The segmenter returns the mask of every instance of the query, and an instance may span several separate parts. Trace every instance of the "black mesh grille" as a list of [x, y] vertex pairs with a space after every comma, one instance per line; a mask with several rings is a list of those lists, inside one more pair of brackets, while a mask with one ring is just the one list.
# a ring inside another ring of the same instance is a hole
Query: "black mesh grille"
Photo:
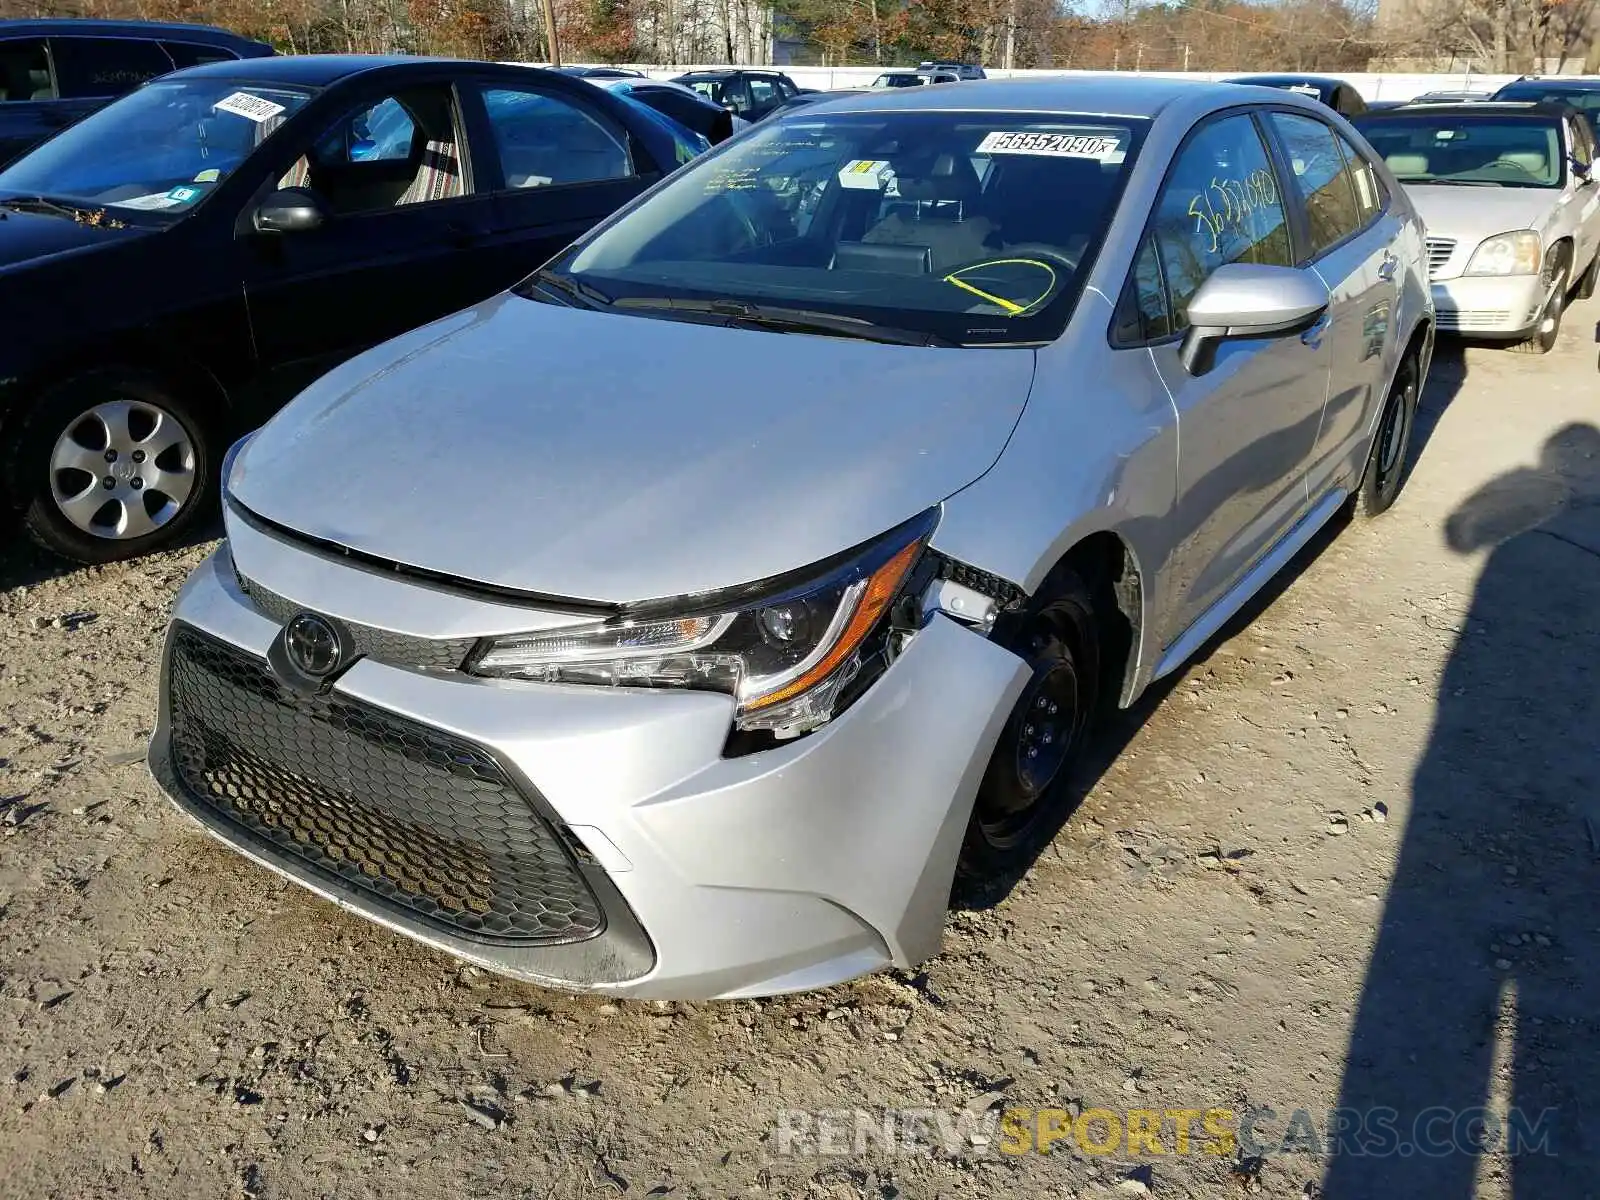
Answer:
[[301, 698], [282, 688], [264, 662], [184, 626], [173, 632], [169, 689], [173, 768], [184, 790], [272, 846], [453, 934], [491, 941], [548, 944], [578, 941], [598, 935], [606, 924], [599, 904], [550, 824], [537, 814], [490, 754], [467, 742], [404, 718], [336, 695]]
[[[429, 639], [411, 636], [360, 624], [343, 622], [352, 642], [352, 657], [369, 656], [378, 661], [396, 666], [448, 670], [458, 669], [476, 644], [475, 639]], [[241, 574], [236, 574], [239, 584], [259, 613], [278, 624], [285, 624], [305, 607], [266, 588]]]

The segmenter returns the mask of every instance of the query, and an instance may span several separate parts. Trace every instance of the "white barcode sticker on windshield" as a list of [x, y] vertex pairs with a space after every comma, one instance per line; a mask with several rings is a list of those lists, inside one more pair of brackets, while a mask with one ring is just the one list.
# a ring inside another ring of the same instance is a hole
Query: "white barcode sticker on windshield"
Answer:
[[258, 123], [264, 122], [283, 113], [285, 107], [255, 95], [244, 92], [235, 92], [213, 105], [215, 110], [241, 116]]
[[981, 154], [1013, 154], [1092, 159], [1104, 163], [1121, 163], [1125, 158], [1122, 137], [1112, 134], [1081, 134], [995, 131], [986, 134], [974, 152]]
[[1322, 92], [1317, 87], [1309, 85], [1302, 84], [1300, 85], [1290, 85], [1286, 90], [1292, 92], [1309, 96], [1315, 98], [1320, 98]]

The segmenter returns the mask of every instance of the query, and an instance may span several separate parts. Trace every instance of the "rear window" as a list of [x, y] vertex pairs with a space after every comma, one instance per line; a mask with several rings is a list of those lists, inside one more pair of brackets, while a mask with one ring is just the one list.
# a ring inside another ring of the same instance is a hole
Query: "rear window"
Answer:
[[67, 98], [93, 98], [117, 96], [132, 90], [144, 82], [173, 70], [172, 62], [158, 43], [131, 38], [105, 38], [68, 37], [50, 39], [60, 96]]
[[1495, 187], [1552, 188], [1564, 184], [1566, 167], [1559, 121], [1544, 118], [1487, 114], [1433, 113], [1423, 109], [1410, 113], [1352, 120], [1401, 183]]
[[798, 307], [936, 335], [965, 345], [1050, 340], [1064, 329], [1144, 135], [1145, 123], [1124, 118], [921, 112], [814, 114], [803, 110], [738, 139], [730, 150], [686, 169], [647, 202], [569, 253], [557, 266], [624, 308], [629, 298], [665, 298]]

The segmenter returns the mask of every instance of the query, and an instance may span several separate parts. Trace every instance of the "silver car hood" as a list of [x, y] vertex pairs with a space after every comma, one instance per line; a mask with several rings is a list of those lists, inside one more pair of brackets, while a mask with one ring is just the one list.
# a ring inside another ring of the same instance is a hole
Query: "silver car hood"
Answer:
[[935, 349], [717, 327], [579, 310], [504, 295], [367, 352], [319, 380], [262, 428], [235, 459], [228, 493], [251, 512], [293, 531], [385, 560], [458, 578], [546, 596], [614, 603], [684, 595], [747, 583], [808, 566], [906, 521], [974, 481], [994, 463], [1021, 415], [1031, 386], [1035, 355], [1028, 349]]
[[1541, 230], [1562, 199], [1565, 192], [1557, 189], [1406, 184], [1405, 191], [1422, 218], [1428, 237], [1450, 238], [1462, 243], [1476, 243], [1496, 234], [1523, 229]]

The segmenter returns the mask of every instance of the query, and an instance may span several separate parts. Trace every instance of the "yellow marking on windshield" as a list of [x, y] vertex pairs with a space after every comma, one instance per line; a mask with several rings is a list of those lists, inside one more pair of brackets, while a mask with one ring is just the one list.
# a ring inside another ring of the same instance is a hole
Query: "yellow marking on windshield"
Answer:
[[[1057, 278], [1055, 270], [1043, 261], [1021, 258], [1003, 258], [983, 262], [966, 267], [943, 278], [943, 282], [949, 283], [1001, 308], [1008, 316], [1020, 316], [1046, 298], [1054, 288]], [[963, 274], [1001, 265], [1024, 265], [1041, 268], [1049, 275], [1049, 280], [1039, 296], [1023, 305], [985, 291], [959, 278]]]

